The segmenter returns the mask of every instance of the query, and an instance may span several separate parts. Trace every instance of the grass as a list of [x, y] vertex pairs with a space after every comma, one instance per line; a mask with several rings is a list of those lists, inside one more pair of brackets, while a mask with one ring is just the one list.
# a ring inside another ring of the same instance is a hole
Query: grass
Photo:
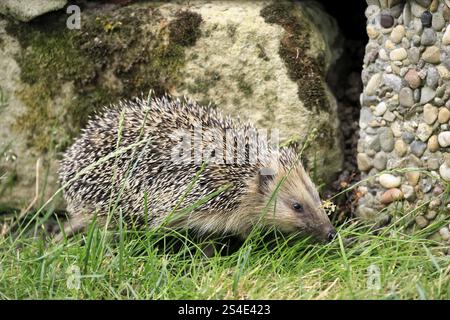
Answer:
[[[261, 234], [255, 234], [236, 251], [224, 256], [217, 252], [210, 258], [205, 257], [198, 243], [181, 233], [166, 229], [138, 231], [119, 227], [117, 231], [106, 231], [93, 223], [86, 234], [77, 236], [63, 243], [55, 243], [36, 232], [42, 227], [37, 221], [28, 232], [22, 232], [21, 238], [7, 237], [0, 241], [0, 298], [5, 299], [450, 299], [450, 258], [434, 250], [436, 243], [426, 238], [426, 231], [413, 235], [403, 233], [394, 225], [385, 229], [379, 234], [369, 234], [364, 227], [349, 223], [340, 228], [340, 237], [327, 245], [312, 244], [303, 238], [293, 242], [277, 233], [271, 240], [264, 240]], [[346, 247], [341, 238], [352, 238], [355, 243]]]

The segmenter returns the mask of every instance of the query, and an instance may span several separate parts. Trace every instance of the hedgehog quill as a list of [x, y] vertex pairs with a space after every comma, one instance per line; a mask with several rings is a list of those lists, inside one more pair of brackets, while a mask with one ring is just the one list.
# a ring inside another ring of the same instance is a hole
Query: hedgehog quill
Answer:
[[[66, 152], [60, 164], [59, 174], [70, 218], [59, 237], [82, 232], [95, 216], [99, 223], [114, 228], [120, 213], [124, 223], [142, 227], [158, 227], [167, 222], [168, 227], [189, 229], [203, 235], [215, 235], [232, 234], [245, 239], [258, 223], [289, 233], [301, 233], [311, 236], [320, 241], [330, 241], [336, 236], [336, 232], [323, 208], [317, 189], [304, 169], [295, 151], [290, 147], [279, 148], [263, 143], [256, 128], [251, 124], [223, 115], [213, 108], [200, 106], [195, 102], [164, 97], [148, 100], [138, 99], [123, 102], [105, 109], [90, 120], [80, 136]], [[131, 145], [137, 146], [115, 154], [118, 148], [125, 148]], [[147, 209], [152, 215], [145, 214], [144, 202], [147, 197]], [[82, 170], [97, 162], [93, 170]], [[176, 219], [167, 219], [174, 212]]]

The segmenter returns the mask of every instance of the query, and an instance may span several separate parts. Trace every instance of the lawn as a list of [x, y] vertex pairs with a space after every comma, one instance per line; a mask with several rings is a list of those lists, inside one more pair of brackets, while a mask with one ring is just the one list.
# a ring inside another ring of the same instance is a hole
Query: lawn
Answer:
[[339, 237], [329, 244], [312, 244], [306, 239], [288, 239], [279, 234], [273, 234], [270, 240], [258, 233], [254, 234], [236, 250], [226, 255], [217, 252], [211, 257], [206, 257], [200, 248], [201, 244], [180, 233], [164, 229], [141, 231], [120, 227], [115, 231], [109, 231], [92, 224], [88, 232], [59, 243], [52, 241], [43, 230], [41, 219], [35, 219], [21, 225], [12, 235], [0, 239], [0, 298], [5, 299], [450, 299], [450, 259], [429, 236], [447, 220], [435, 223], [412, 235], [405, 232], [401, 224], [394, 223], [378, 232], [368, 232], [367, 228], [357, 223], [344, 223], [339, 229]]

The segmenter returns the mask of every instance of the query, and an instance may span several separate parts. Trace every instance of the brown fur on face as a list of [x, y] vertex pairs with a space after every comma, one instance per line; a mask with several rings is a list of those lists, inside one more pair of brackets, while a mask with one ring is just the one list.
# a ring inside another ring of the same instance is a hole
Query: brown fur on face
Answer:
[[[334, 236], [335, 231], [327, 215], [323, 209], [319, 194], [316, 187], [306, 172], [294, 151], [290, 149], [282, 149], [280, 153], [276, 154], [269, 162], [266, 168], [273, 173], [266, 175], [259, 175], [252, 183], [249, 189], [250, 196], [246, 197], [246, 203], [240, 208], [244, 211], [250, 210], [259, 213], [255, 214], [260, 217], [262, 213], [266, 212], [264, 218], [264, 223], [270, 226], [274, 226], [285, 232], [291, 233], [300, 232], [307, 235], [311, 235], [320, 240], [329, 240]], [[295, 209], [295, 205], [301, 205], [300, 209]], [[248, 198], [255, 202], [249, 203]]]

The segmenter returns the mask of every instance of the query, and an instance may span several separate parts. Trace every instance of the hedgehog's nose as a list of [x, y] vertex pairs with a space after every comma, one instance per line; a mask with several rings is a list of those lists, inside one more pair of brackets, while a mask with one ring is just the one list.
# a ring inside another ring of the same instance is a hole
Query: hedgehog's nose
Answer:
[[337, 233], [337, 232], [333, 227], [329, 232], [328, 230], [327, 237], [326, 235], [328, 241], [330, 242], [336, 237]]

